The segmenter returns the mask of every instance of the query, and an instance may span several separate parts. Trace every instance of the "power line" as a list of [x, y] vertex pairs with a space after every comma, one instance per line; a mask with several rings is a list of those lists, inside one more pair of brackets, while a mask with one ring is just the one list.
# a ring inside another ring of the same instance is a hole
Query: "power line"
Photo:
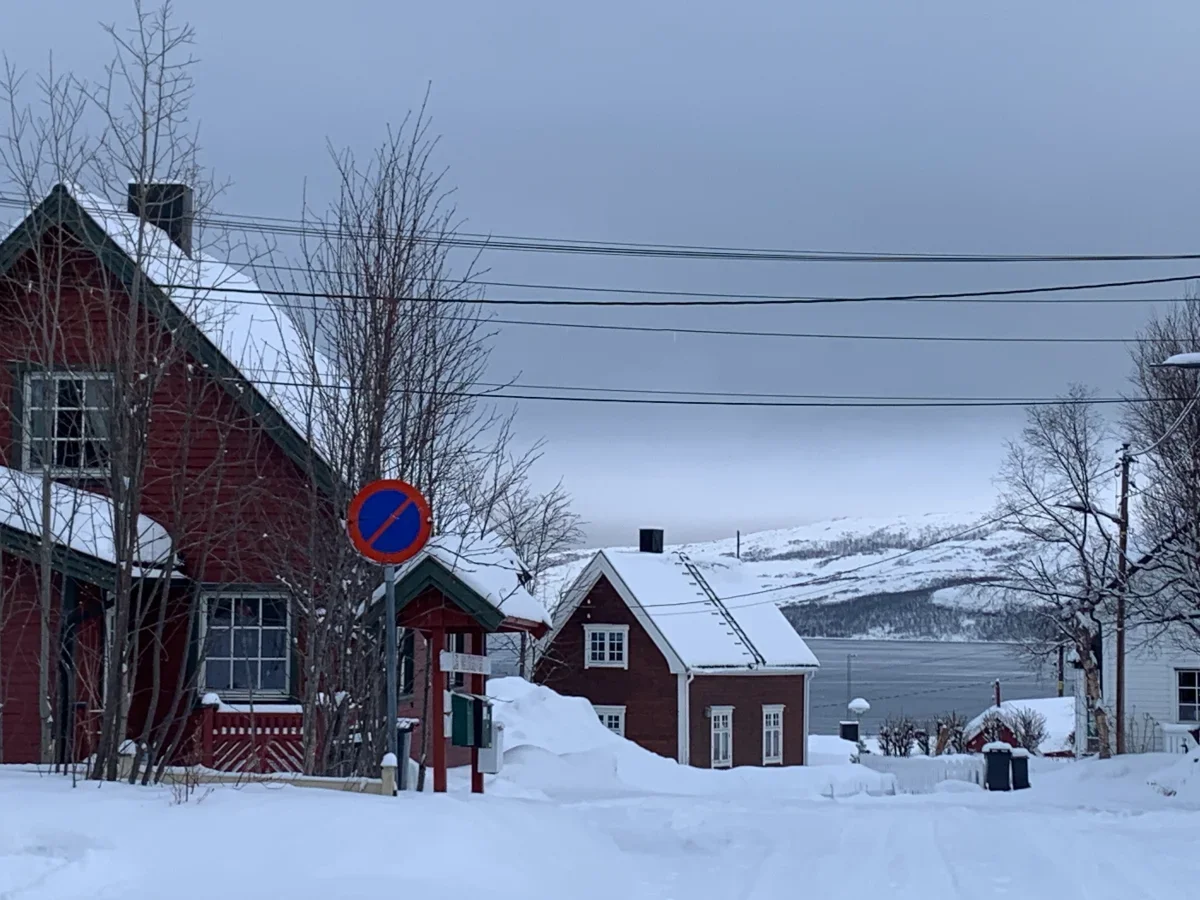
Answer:
[[[1200, 253], [1002, 254], [989, 254], [815, 250], [795, 250], [714, 245], [572, 239], [464, 231], [430, 236], [404, 235], [405, 241], [474, 249], [666, 258], [802, 262], [960, 264], [1160, 262], [1200, 260]], [[232, 213], [214, 212], [196, 216], [194, 222], [238, 230], [305, 236], [311, 235], [339, 239], [358, 239], [358, 235], [328, 225], [320, 220]], [[29, 206], [28, 198], [0, 195], [0, 205], [27, 210]]]
[[[476, 382], [475, 386], [486, 390], [417, 390], [413, 392], [430, 396], [455, 396], [468, 398], [608, 404], [702, 406], [767, 408], [1001, 408], [1058, 405], [1107, 405], [1133, 403], [1178, 402], [1173, 398], [1144, 398], [1092, 397], [1078, 400], [1044, 397], [1005, 397], [993, 398], [897, 396], [881, 395], [785, 394], [622, 388], [609, 387]], [[349, 385], [324, 382], [251, 378], [253, 385], [319, 390], [352, 390]], [[577, 391], [579, 394], [513, 394], [510, 390]], [[663, 396], [632, 396], [622, 397], [592, 396], [591, 392], [650, 394]], [[685, 399], [696, 395], [705, 399]], [[774, 398], [761, 400], [736, 398]]]
[[[1018, 288], [880, 295], [752, 298], [625, 300], [523, 298], [463, 298], [452, 302], [481, 305], [584, 307], [730, 307], [853, 304], [903, 302], [1039, 303], [1044, 304], [1071, 303], [1097, 304], [1102, 303], [1150, 303], [1177, 302], [1179, 298], [1115, 297], [1100, 298], [1071, 296], [1060, 298], [1032, 296], [1059, 292], [1072, 292], [1186, 282], [1200, 279], [1200, 274], [1116, 281], [1052, 285]], [[217, 291], [226, 293], [289, 297], [305, 299], [416, 302], [430, 302], [432, 298], [407, 296], [388, 298], [350, 292], [319, 292], [262, 288], [183, 284], [158, 284], [159, 289], [198, 292]]]
[[[494, 316], [458, 316], [461, 321], [508, 326], [631, 333], [809, 340], [831, 340], [877, 342], [983, 343], [1008, 344], [1073, 344], [1088, 345], [1160, 343], [1150, 338], [1101, 336], [1096, 337], [1041, 335], [994, 336], [988, 335], [883, 334], [848, 332], [810, 332], [709, 328], [669, 325], [637, 325], [613, 323], [573, 322], [527, 319], [513, 319]], [[241, 299], [251, 294], [263, 294], [261, 289], [249, 290], [238, 298], [219, 296], [229, 289], [217, 287], [188, 287], [189, 291], [202, 295], [198, 300], [207, 303], [269, 308], [281, 312], [296, 311], [296, 306], [267, 300]], [[1119, 298], [1119, 302], [1173, 303], [1179, 300], [1168, 298]], [[287, 291], [271, 291], [275, 295], [290, 296]], [[306, 312], [314, 308], [307, 305], [299, 308]], [[465, 299], [464, 304], [469, 305], [475, 301]], [[1111, 302], [1108, 298], [1094, 302]], [[458, 302], [439, 300], [427, 302]], [[405, 302], [412, 298], [398, 298]]]

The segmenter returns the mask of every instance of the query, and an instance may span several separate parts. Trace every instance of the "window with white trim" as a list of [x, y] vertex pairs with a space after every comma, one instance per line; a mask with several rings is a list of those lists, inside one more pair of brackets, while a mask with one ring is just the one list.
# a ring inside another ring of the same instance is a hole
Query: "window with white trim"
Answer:
[[730, 706], [715, 706], [710, 708], [710, 745], [711, 749], [710, 760], [711, 768], [721, 768], [732, 767], [732, 719], [734, 708]]
[[628, 668], [628, 625], [588, 624], [584, 626], [585, 632], [584, 662], [585, 668], [600, 667]]
[[606, 706], [594, 705], [593, 707], [601, 723], [608, 729], [619, 735], [624, 736], [625, 732], [625, 724], [626, 706]]
[[107, 373], [57, 372], [29, 372], [24, 377], [22, 424], [23, 466], [28, 471], [40, 471], [47, 468], [54, 474], [105, 475], [108, 467], [109, 432], [112, 404], [112, 377]]
[[204, 658], [201, 684], [205, 690], [232, 697], [284, 697], [290, 693], [290, 619], [286, 597], [266, 594], [239, 593], [230, 595], [212, 595], [205, 598]]
[[784, 706], [780, 704], [762, 706], [762, 744], [763, 750], [762, 757], [763, 765], [770, 765], [783, 764], [783, 730], [782, 719]]
[[1200, 670], [1176, 670], [1177, 682], [1177, 710], [1179, 723], [1200, 724]]

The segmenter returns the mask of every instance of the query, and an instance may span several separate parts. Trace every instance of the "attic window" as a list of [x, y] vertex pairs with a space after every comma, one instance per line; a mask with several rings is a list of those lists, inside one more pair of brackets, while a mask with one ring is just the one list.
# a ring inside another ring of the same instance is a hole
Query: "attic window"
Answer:
[[600, 667], [621, 668], [628, 668], [628, 625], [589, 624], [584, 626], [585, 632], [584, 662], [586, 668]]
[[48, 468], [54, 475], [101, 476], [108, 474], [109, 428], [112, 405], [112, 377], [107, 373], [79, 373], [57, 371], [27, 373], [23, 385], [23, 429], [24, 467], [27, 471], [41, 471]]

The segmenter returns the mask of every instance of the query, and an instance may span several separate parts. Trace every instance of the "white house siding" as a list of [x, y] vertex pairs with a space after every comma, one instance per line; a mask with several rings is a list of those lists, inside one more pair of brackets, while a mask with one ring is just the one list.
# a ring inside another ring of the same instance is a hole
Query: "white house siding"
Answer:
[[[1180, 650], [1174, 636], [1167, 634], [1154, 636], [1145, 629], [1131, 628], [1127, 633], [1125, 684], [1126, 691], [1127, 745], [1130, 752], [1158, 752], [1175, 748], [1164, 734], [1162, 724], [1179, 724], [1176, 671], [1180, 669], [1200, 669], [1200, 654]], [[1102, 690], [1104, 706], [1111, 716], [1115, 708], [1115, 637], [1111, 628], [1106, 629], [1103, 652]], [[1079, 724], [1086, 726], [1085, 720]], [[1077, 735], [1085, 732], [1077, 730]]]

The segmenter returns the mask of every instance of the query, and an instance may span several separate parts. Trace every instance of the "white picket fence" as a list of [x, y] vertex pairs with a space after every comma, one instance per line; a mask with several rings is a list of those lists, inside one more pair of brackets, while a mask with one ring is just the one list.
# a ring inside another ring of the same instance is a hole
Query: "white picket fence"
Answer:
[[895, 775], [897, 792], [915, 794], [933, 792], [938, 783], [944, 781], [962, 781], [982, 786], [984, 781], [984, 762], [982, 756], [970, 755], [951, 755], [936, 757], [888, 757], [864, 753], [860, 758], [862, 764], [874, 771]]

